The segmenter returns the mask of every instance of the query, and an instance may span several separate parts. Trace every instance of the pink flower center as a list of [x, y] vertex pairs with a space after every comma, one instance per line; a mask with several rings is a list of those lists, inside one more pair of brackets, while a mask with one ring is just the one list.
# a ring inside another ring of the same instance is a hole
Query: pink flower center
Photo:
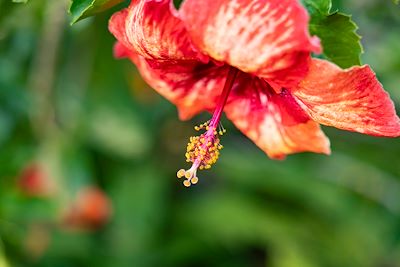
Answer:
[[211, 119], [208, 121], [194, 128], [198, 131], [205, 129], [207, 131], [199, 136], [191, 136], [187, 147], [186, 158], [187, 162], [192, 162], [191, 168], [187, 170], [181, 169], [177, 172], [177, 178], [186, 178], [183, 183], [186, 188], [198, 182], [197, 170], [208, 169], [218, 160], [220, 151], [223, 147], [220, 143], [219, 136], [222, 136], [226, 131], [220, 123], [221, 116], [225, 105], [237, 75], [238, 71], [236, 68], [231, 67], [228, 73], [223, 90], [220, 96], [215, 110]]

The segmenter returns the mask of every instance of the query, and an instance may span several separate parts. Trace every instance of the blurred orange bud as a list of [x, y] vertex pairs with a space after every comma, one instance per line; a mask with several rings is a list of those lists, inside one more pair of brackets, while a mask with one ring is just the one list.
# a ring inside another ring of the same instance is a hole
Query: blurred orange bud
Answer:
[[75, 200], [67, 211], [64, 220], [65, 225], [68, 227], [84, 229], [96, 229], [104, 225], [109, 221], [112, 214], [112, 209], [111, 202], [104, 192], [98, 188], [94, 187], [85, 187], [79, 191], [77, 195]]
[[49, 176], [41, 165], [35, 163], [29, 165], [23, 169], [18, 179], [17, 184], [18, 188], [25, 194], [29, 196], [38, 197], [46, 197], [54, 195], [56, 187], [54, 182]]

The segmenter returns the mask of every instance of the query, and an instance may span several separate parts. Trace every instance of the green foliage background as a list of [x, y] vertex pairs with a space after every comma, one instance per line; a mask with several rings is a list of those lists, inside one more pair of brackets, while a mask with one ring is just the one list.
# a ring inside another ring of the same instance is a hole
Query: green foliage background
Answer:
[[[207, 113], [189, 122], [179, 122], [175, 107], [157, 95], [143, 82], [132, 64], [126, 60], [115, 60], [112, 56], [113, 37], [107, 32], [107, 20], [120, 6], [71, 26], [67, 13], [68, 3], [52, 0], [33, 0], [24, 5], [0, 0], [0, 267], [15, 266], [135, 266], [188, 266], [365, 267], [400, 266], [400, 143], [398, 139], [375, 138], [324, 127], [332, 142], [332, 156], [302, 154], [290, 156], [284, 161], [271, 161], [227, 121], [223, 124], [229, 131], [222, 141], [225, 147], [219, 161], [212, 170], [201, 172], [199, 185], [186, 190], [175, 177], [177, 170], [186, 166], [184, 155], [187, 139], [193, 133], [192, 126], [207, 119]], [[370, 0], [334, 1], [334, 8], [352, 15], [358, 25], [365, 51], [363, 62], [371, 65], [399, 108], [400, 100], [400, 54], [399, 50], [400, 9], [390, 1]], [[80, 187], [92, 184], [101, 187], [112, 200], [114, 212], [109, 224], [94, 231], [70, 231], [56, 225], [60, 212]], [[33, 161], [42, 163], [61, 189], [57, 196], [50, 198], [31, 198], [21, 194], [16, 185], [20, 172]], [[33, 246], [27, 246], [33, 228], [45, 234], [35, 236]], [[53, 59], [51, 47], [58, 47]]]

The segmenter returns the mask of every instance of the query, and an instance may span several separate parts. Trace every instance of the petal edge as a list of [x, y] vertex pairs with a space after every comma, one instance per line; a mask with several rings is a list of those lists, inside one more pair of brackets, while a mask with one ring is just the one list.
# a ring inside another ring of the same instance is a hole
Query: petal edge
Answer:
[[333, 64], [327, 61], [313, 58], [309, 73], [298, 87], [292, 89], [292, 92], [300, 104], [315, 121], [328, 126], [333, 126], [340, 129], [357, 132], [377, 136], [396, 137], [400, 136], [400, 120], [396, 114], [394, 104], [387, 93], [377, 79], [375, 74], [367, 64], [361, 67], [357, 66], [344, 70]]
[[178, 18], [178, 13], [173, 4], [172, 0], [133, 0], [129, 7], [113, 15], [109, 23], [109, 31], [126, 47], [133, 52], [139, 54], [145, 58], [155, 60], [199, 60], [207, 62], [209, 58], [199, 53], [192, 43], [182, 21]]

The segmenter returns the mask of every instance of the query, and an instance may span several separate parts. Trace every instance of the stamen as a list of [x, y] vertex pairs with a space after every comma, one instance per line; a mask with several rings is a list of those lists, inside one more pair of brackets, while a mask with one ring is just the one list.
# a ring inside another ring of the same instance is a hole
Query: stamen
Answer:
[[180, 178], [186, 177], [183, 183], [186, 187], [188, 187], [198, 182], [197, 170], [210, 169], [213, 164], [215, 164], [219, 157], [220, 151], [223, 147], [220, 142], [217, 132], [214, 127], [207, 130], [207, 131], [199, 136], [194, 136], [190, 137], [189, 142], [187, 146], [186, 159], [187, 162], [191, 162], [193, 163], [191, 168], [187, 170], [181, 169], [177, 172], [177, 177]]
[[199, 125], [200, 126], [196, 126], [193, 128], [197, 131], [199, 131], [203, 129], [209, 130], [207, 128], [210, 122], [210, 120], [209, 120], [207, 121], [206, 122]]
[[219, 135], [221, 136], [226, 133], [226, 130], [221, 123], [219, 123], [218, 132]]
[[220, 123], [221, 115], [228, 97], [237, 75], [238, 70], [232, 67], [229, 71], [225, 84], [214, 113], [212, 119], [193, 128], [197, 131], [203, 130], [207, 131], [198, 136], [194, 136], [190, 137], [189, 142], [187, 146], [186, 159], [187, 162], [192, 162], [191, 168], [187, 170], [181, 169], [177, 172], [177, 177], [180, 178], [186, 177], [183, 183], [185, 187], [190, 187], [190, 186], [198, 183], [197, 170], [210, 169], [213, 164], [215, 164], [219, 157], [220, 151], [223, 147], [220, 143], [219, 136], [222, 136], [226, 131], [224, 127]]

